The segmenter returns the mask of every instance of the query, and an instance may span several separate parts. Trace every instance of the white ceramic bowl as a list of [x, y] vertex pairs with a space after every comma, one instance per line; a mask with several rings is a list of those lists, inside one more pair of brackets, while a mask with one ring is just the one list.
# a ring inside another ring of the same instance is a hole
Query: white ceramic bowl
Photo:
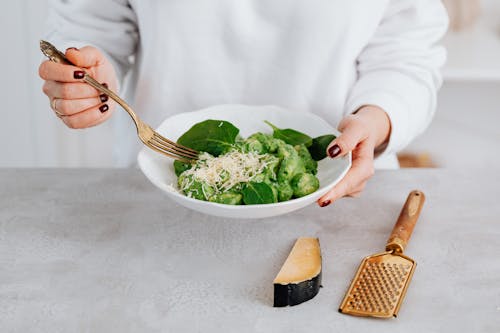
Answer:
[[[215, 203], [189, 198], [175, 190], [177, 186], [177, 179], [173, 167], [173, 160], [144, 146], [138, 156], [138, 162], [141, 170], [152, 183], [163, 191], [169, 198], [186, 207], [203, 213], [222, 217], [241, 218], [264, 218], [283, 214], [294, 211], [314, 202], [342, 179], [347, 172], [351, 165], [351, 155], [336, 159], [325, 158], [318, 163], [318, 172], [317, 176], [320, 182], [320, 188], [315, 192], [306, 196], [288, 201], [271, 204], [253, 205], [241, 205], [235, 206]], [[245, 138], [258, 131], [266, 133], [272, 133], [271, 128], [263, 121], [267, 120], [281, 128], [292, 128], [314, 137], [326, 134], [339, 134], [336, 130], [321, 118], [311, 113], [295, 112], [272, 106], [220, 105], [197, 111], [178, 114], [167, 119], [156, 129], [159, 133], [174, 141], [196, 123], [209, 119], [225, 120], [230, 122], [240, 129], [240, 134]]]

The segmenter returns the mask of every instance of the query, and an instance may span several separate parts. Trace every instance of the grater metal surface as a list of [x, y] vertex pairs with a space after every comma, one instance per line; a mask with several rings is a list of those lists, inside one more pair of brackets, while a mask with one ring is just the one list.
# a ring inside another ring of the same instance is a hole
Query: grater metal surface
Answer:
[[402, 254], [410, 237], [426, 196], [421, 191], [411, 191], [386, 246], [386, 252], [369, 256], [362, 261], [338, 311], [346, 314], [384, 318], [396, 317], [415, 269], [417, 263], [412, 259]]
[[364, 316], [371, 316], [385, 318], [396, 317], [400, 307], [416, 265], [414, 261], [405, 257], [387, 252], [368, 257], [363, 260], [342, 304], [341, 309], [342, 313]]

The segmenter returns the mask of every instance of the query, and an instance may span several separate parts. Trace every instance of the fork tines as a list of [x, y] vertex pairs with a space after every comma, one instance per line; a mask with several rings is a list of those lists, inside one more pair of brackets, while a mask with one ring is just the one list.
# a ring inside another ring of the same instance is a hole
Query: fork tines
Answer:
[[190, 162], [197, 159], [199, 153], [195, 150], [184, 146], [174, 142], [162, 136], [155, 131], [153, 135], [147, 142], [148, 146], [153, 149], [168, 156], [183, 162]]

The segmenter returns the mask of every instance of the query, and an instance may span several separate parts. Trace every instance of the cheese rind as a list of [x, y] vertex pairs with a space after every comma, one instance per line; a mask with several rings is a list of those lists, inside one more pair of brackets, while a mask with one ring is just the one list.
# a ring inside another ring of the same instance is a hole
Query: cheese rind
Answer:
[[304, 237], [297, 240], [288, 257], [274, 281], [274, 307], [280, 307], [290, 305], [296, 305], [313, 298], [319, 291], [321, 284], [321, 253], [318, 238], [306, 238]]

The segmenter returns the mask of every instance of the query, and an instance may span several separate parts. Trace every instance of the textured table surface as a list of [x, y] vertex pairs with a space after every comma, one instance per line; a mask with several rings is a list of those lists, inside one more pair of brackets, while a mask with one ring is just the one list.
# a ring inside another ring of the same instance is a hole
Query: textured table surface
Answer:
[[[64, 169], [0, 170], [0, 332], [364, 332], [500, 332], [500, 228], [499, 179], [495, 171], [408, 170], [378, 171], [360, 199], [345, 198], [327, 208], [312, 206], [281, 217], [261, 220], [242, 220], [223, 219], [202, 215], [174, 204], [153, 187], [138, 170], [70, 170]], [[397, 319], [386, 320], [351, 317], [336, 311], [362, 257], [382, 250], [409, 191], [418, 188], [425, 192], [427, 200], [406, 252], [419, 263]], [[319, 236], [323, 258], [323, 287], [315, 298], [296, 307], [272, 308], [273, 279], [298, 236]]]

